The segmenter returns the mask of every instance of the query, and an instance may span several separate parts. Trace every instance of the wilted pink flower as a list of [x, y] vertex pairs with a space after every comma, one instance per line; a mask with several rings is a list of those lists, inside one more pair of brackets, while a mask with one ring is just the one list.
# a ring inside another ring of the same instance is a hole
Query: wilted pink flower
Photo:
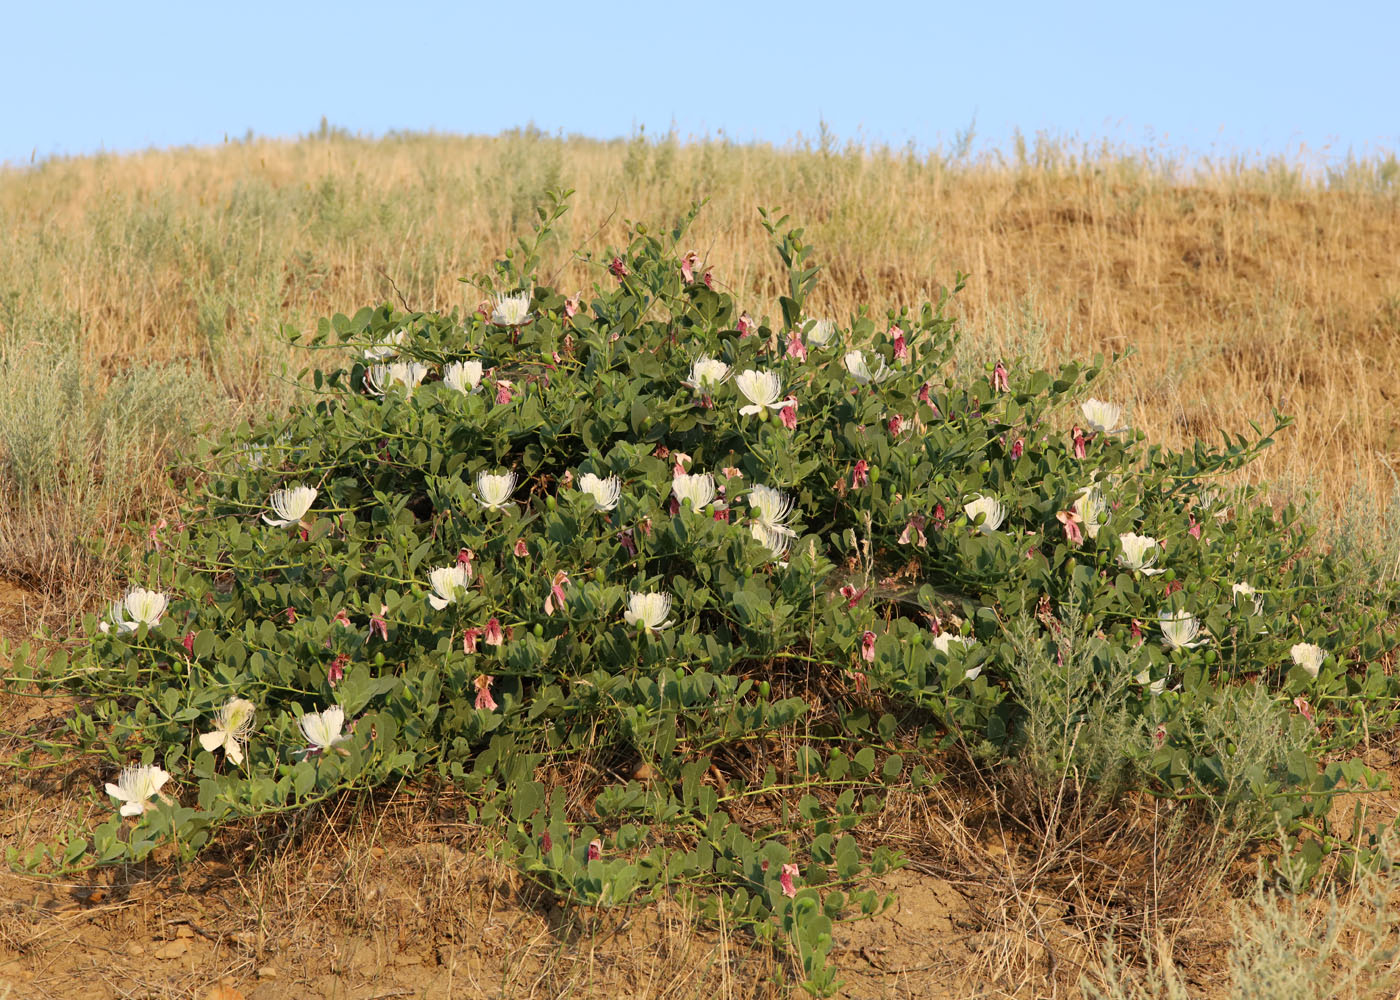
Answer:
[[702, 276], [702, 282], [707, 289], [713, 290], [714, 286], [713, 275], [713, 266], [706, 268]]
[[1202, 538], [1202, 531], [1201, 524], [1195, 520], [1194, 515], [1189, 515], [1189, 524], [1188, 533], [1194, 538], [1198, 540]]
[[917, 538], [915, 544], [920, 548], [926, 547], [927, 541], [923, 529], [926, 524], [926, 518], [921, 514], [912, 514], [910, 520], [897, 540], [901, 544], [909, 544], [912, 538]]
[[868, 482], [868, 474], [869, 466], [865, 459], [860, 459], [855, 464], [852, 477], [852, 488], [859, 488], [864, 487]]
[[893, 355], [896, 361], [904, 362], [908, 360], [909, 354], [907, 343], [901, 328], [896, 325], [890, 328], [889, 332], [893, 340]]
[[194, 657], [194, 643], [196, 632], [190, 631], [185, 634], [182, 639], [182, 643], [188, 655]]
[[157, 523], [149, 528], [148, 535], [150, 545], [156, 550], [159, 551], [163, 548], [163, 544], [160, 540], [159, 535], [167, 525], [167, 519], [161, 518]]
[[602, 841], [596, 838], [589, 843], [587, 851], [587, 861], [601, 860]]
[[854, 690], [859, 693], [868, 691], [869, 687], [867, 675], [863, 671], [849, 670], [846, 672], [852, 679]]
[[297, 614], [294, 607], [289, 606], [284, 611], [288, 624], [295, 624], [297, 620]]
[[502, 645], [504, 641], [504, 636], [500, 622], [495, 616], [489, 619], [485, 629], [484, 638], [487, 643], [491, 645], [498, 646]]
[[494, 680], [494, 676], [482, 674], [475, 677], [474, 682], [476, 693], [474, 707], [479, 710], [484, 709], [488, 711], [496, 710], [498, 706], [491, 693], [490, 686]]
[[1062, 524], [1067, 541], [1074, 547], [1078, 547], [1083, 542], [1083, 534], [1080, 527], [1081, 519], [1077, 511], [1071, 509], [1057, 512], [1056, 517]]
[[867, 592], [869, 588], [863, 588], [858, 591], [851, 585], [847, 584], [842, 586], [839, 591], [842, 597], [846, 599], [848, 608], [853, 608]]
[[464, 548], [459, 551], [457, 558], [458, 564], [464, 566], [466, 575], [469, 578], [473, 575], [472, 564], [474, 557], [474, 551]]
[[1010, 453], [1012, 460], [1020, 459], [1024, 451], [1024, 447], [1025, 443], [1024, 438], [1017, 438], [1013, 444]]
[[528, 547], [525, 538], [518, 538], [514, 546], [514, 555], [518, 558], [523, 558], [528, 556]]
[[693, 250], [687, 252], [681, 259], [680, 263], [683, 280], [686, 284], [690, 284], [694, 282], [694, 269], [699, 260], [697, 252]]
[[1183, 586], [1182, 582], [1178, 580], [1175, 580], [1167, 583], [1164, 589], [1164, 594], [1167, 596], [1182, 590]]
[[507, 380], [502, 379], [498, 379], [496, 383], [497, 392], [496, 395], [496, 401], [497, 405], [504, 405], [510, 402], [512, 398], [512, 389], [513, 383]]
[[737, 328], [741, 339], [748, 337], [756, 332], [757, 326], [754, 320], [745, 312], [740, 315], [737, 321]]
[[610, 272], [620, 280], [628, 275], [630, 272], [625, 263], [620, 257], [614, 256], [609, 266]]
[[328, 683], [333, 687], [343, 679], [345, 666], [349, 664], [349, 657], [345, 654], [340, 654], [335, 657], [328, 669]]
[[874, 662], [875, 658], [875, 654], [876, 634], [872, 631], [867, 630], [863, 633], [861, 653], [862, 658], [868, 662]]
[[543, 852], [548, 852], [552, 850], [552, 840], [547, 829], [542, 833], [541, 842], [541, 848]]
[[1301, 695], [1293, 699], [1293, 704], [1308, 722], [1315, 723], [1314, 715], [1311, 707], [1307, 699]]
[[333, 617], [334, 622], [347, 629], [353, 627], [347, 612], [343, 609], [339, 609]]
[[946, 513], [942, 504], [936, 504], [933, 514], [933, 524], [936, 529], [942, 529], [946, 524]]
[[375, 632], [379, 633], [382, 640], [387, 641], [387, 619], [384, 617], [388, 609], [388, 605], [381, 605], [380, 613], [370, 617], [370, 632], [366, 640], [367, 641], [373, 636]]
[[637, 524], [642, 533], [646, 537], [650, 537], [653, 529], [651, 519], [648, 517], [643, 519]]
[[998, 361], [994, 368], [992, 379], [992, 386], [995, 392], [1005, 392], [1009, 391], [1009, 385], [1008, 372], [1002, 362]]
[[680, 509], [679, 500], [673, 496], [667, 501], [667, 513], [672, 516], [678, 516]]
[[901, 415], [895, 414], [888, 422], [888, 427], [890, 434], [894, 437], [898, 437], [904, 428], [904, 422]]
[[473, 627], [465, 629], [463, 635], [463, 652], [469, 654], [473, 654], [477, 652], [478, 642], [482, 634], [482, 630]]
[[1153, 742], [1154, 748], [1161, 748], [1165, 743], [1167, 736], [1167, 731], [1164, 724], [1159, 723], [1156, 727], [1153, 737]]
[[1135, 645], [1140, 645], [1143, 641], [1143, 634], [1140, 621], [1135, 620], [1130, 621], [1130, 634], [1135, 641]]
[[794, 877], [799, 874], [800, 870], [796, 864], [784, 864], [781, 870], [779, 879], [783, 894], [790, 898], [795, 897], [796, 891], [793, 881]]
[[688, 465], [692, 462], [692, 456], [686, 453], [675, 451], [670, 453], [673, 463], [672, 473], [673, 477], [687, 474]]
[[582, 292], [581, 291], [574, 296], [565, 299], [564, 308], [564, 314], [566, 318], [571, 318], [578, 314], [580, 309]]
[[795, 396], [789, 395], [787, 404], [779, 412], [781, 421], [784, 427], [788, 430], [794, 430], [797, 424], [797, 410], [798, 404]]
[[631, 529], [622, 529], [618, 534], [619, 542], [629, 554], [635, 556], [637, 553], [637, 549]]
[[800, 335], [795, 331], [790, 333], [786, 349], [787, 356], [793, 358], [805, 361], [807, 357], [807, 350], [801, 339]]
[[1084, 434], [1081, 428], [1076, 425], [1072, 431], [1073, 452], [1075, 457], [1082, 460], [1086, 457], [1087, 451], [1086, 446], [1089, 439]]
[[932, 406], [930, 394], [930, 384], [926, 382], [922, 384], [918, 394], [919, 401], [925, 404]]
[[570, 583], [569, 577], [565, 571], [560, 570], [555, 573], [551, 582], [550, 593], [546, 598], [544, 605], [546, 615], [552, 615], [555, 607], [562, 609], [566, 606], [566, 595], [563, 588]]

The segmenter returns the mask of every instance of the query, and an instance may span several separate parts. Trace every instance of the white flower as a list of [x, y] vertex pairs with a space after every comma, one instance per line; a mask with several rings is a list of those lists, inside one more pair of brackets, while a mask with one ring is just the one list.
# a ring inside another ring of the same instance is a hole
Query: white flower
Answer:
[[716, 389], [728, 379], [731, 370], [729, 366], [720, 361], [703, 356], [693, 362], [688, 380], [683, 380], [683, 384], [698, 391], [711, 392]]
[[1149, 690], [1151, 695], [1156, 696], [1161, 695], [1165, 690], [1167, 678], [1165, 676], [1155, 681], [1151, 680], [1150, 669], [1145, 669], [1135, 676], [1136, 682], [1143, 685], [1149, 685]]
[[1253, 599], [1254, 615], [1261, 615], [1263, 611], [1263, 595], [1258, 594], [1253, 586], [1244, 582], [1232, 584], [1232, 603], [1237, 606], [1239, 596], [1243, 595]]
[[1117, 434], [1127, 430], [1126, 426], [1120, 426], [1122, 410], [1121, 406], [1091, 398], [1081, 404], [1081, 412], [1093, 431], [1109, 434]]
[[748, 502], [754, 517], [750, 533], [776, 556], [781, 556], [797, 533], [787, 524], [797, 511], [794, 500], [782, 491], [756, 483], [748, 493]]
[[994, 496], [979, 496], [963, 506], [964, 513], [974, 523], [979, 515], [984, 515], [984, 521], [975, 528], [980, 534], [989, 534], [997, 530], [1004, 521], [1006, 514], [1006, 510], [1003, 504]]
[[233, 697], [221, 708], [215, 718], [215, 729], [199, 735], [199, 741], [204, 750], [211, 752], [222, 746], [229, 761], [236, 765], [241, 765], [243, 761], [243, 744], [246, 740], [254, 719], [255, 706], [250, 700]]
[[861, 384], [878, 384], [895, 375], [895, 371], [887, 366], [882, 356], [876, 355], [878, 367], [872, 371], [862, 351], [854, 350], [845, 354], [843, 360], [845, 366], [849, 373]]
[[977, 640], [973, 637], [956, 635], [945, 632], [933, 637], [932, 644], [939, 651], [945, 654], [950, 654], [951, 645], [955, 643], [966, 647], [976, 644]]
[[786, 403], [779, 399], [782, 392], [782, 384], [780, 376], [774, 372], [748, 369], [736, 376], [736, 384], [743, 395], [753, 404], [740, 408], [740, 415], [758, 414], [767, 409], [780, 410]]
[[665, 592], [645, 593], [628, 592], [628, 608], [624, 613], [624, 619], [629, 626], [643, 625], [648, 630], [657, 631], [669, 627], [673, 622], [667, 618], [671, 605], [672, 599], [670, 594]]
[[606, 511], [611, 511], [616, 507], [620, 499], [621, 483], [620, 479], [614, 475], [603, 479], [592, 473], [583, 473], [579, 478], [579, 487], [581, 491], [593, 497], [599, 509]]
[[472, 572], [468, 564], [460, 563], [453, 566], [433, 569], [428, 575], [433, 592], [427, 599], [430, 605], [436, 610], [443, 610], [447, 605], [456, 601], [460, 592], [469, 586]]
[[397, 361], [371, 365], [366, 369], [364, 377], [365, 386], [376, 396], [383, 396], [393, 384], [403, 385], [407, 394], [411, 395], [414, 388], [421, 384], [429, 369], [426, 363]]
[[315, 488], [301, 485], [284, 489], [276, 490], [271, 494], [269, 504], [277, 516], [274, 518], [265, 512], [262, 519], [269, 525], [279, 527], [301, 522], [319, 493]]
[[489, 509], [503, 509], [509, 504], [511, 495], [516, 485], [516, 475], [513, 471], [502, 474], [491, 474], [484, 472], [478, 473], [477, 482], [478, 499], [482, 506]]
[[1106, 500], [1096, 486], [1091, 485], [1081, 488], [1073, 505], [1073, 509], [1080, 519], [1089, 538], [1095, 540], [1108, 510]]
[[707, 474], [680, 474], [673, 477], [673, 492], [678, 502], [683, 505], [686, 500], [690, 501], [693, 509], [699, 511], [712, 502], [716, 495], [716, 487], [712, 475]]
[[465, 394], [476, 389], [480, 383], [483, 375], [483, 367], [480, 361], [473, 360], [461, 362], [454, 362], [444, 367], [442, 375], [443, 382], [451, 388]]
[[1310, 643], [1300, 643], [1292, 646], [1290, 652], [1293, 662], [1302, 668], [1310, 677], [1316, 678], [1327, 655], [1326, 651], [1317, 645]]
[[836, 334], [835, 323], [830, 319], [817, 319], [806, 332], [806, 338], [809, 345], [816, 348], [826, 348], [834, 341]]
[[494, 295], [494, 308], [490, 319], [493, 324], [512, 327], [524, 325], [529, 320], [531, 293], [527, 290], [512, 295], [498, 294]]
[[381, 361], [397, 355], [401, 346], [405, 343], [407, 336], [407, 330], [399, 329], [363, 350], [364, 359], [371, 361]]
[[[158, 625], [168, 605], [168, 598], [164, 593], [134, 587], [119, 601], [112, 602], [110, 609], [111, 622], [117, 626], [118, 634], [126, 634], [134, 632], [143, 624], [152, 627]], [[101, 622], [99, 627], [104, 633], [110, 630], [107, 622]]]
[[1200, 621], [1185, 609], [1173, 612], [1162, 611], [1159, 615], [1159, 626], [1162, 632], [1162, 644], [1168, 650], [1183, 648], [1192, 649], [1206, 641], [1206, 637], [1196, 638], [1200, 633]]
[[171, 776], [157, 765], [127, 767], [121, 771], [117, 783], [105, 783], [105, 792], [124, 803], [119, 810], [121, 816], [140, 815], [153, 805], [150, 800], [160, 794], [160, 789]]
[[303, 752], [304, 754], [319, 753], [346, 739], [346, 735], [342, 731], [345, 710], [340, 706], [334, 705], [319, 713], [306, 713], [297, 720], [301, 730], [308, 743], [308, 747]]
[[1165, 572], [1164, 568], [1152, 568], [1161, 552], [1158, 542], [1155, 538], [1131, 533], [1123, 533], [1118, 536], [1122, 551], [1117, 559], [1119, 565], [1134, 572], [1140, 572], [1146, 575], [1155, 575]]

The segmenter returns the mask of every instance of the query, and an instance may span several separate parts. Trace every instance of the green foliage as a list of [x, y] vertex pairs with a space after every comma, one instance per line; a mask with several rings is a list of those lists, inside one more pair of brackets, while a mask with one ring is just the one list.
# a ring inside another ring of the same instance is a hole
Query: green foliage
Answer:
[[[1049, 371], [958, 373], [946, 304], [850, 318], [824, 346], [803, 304], [819, 272], [801, 233], [764, 214], [791, 276], [779, 323], [740, 332], [740, 308], [680, 254], [691, 213], [661, 235], [636, 224], [629, 245], [607, 253], [591, 296], [579, 305], [536, 281], [540, 247], [565, 207], [563, 194], [539, 210], [536, 231], [476, 282], [489, 293], [529, 295], [524, 323], [367, 307], [294, 339], [329, 362], [303, 372], [304, 402], [209, 449], [205, 481], [168, 548], [149, 554], [146, 586], [171, 595], [164, 617], [126, 629], [91, 618], [73, 658], [17, 659], [12, 681], [84, 694], [63, 738], [35, 741], [35, 750], [164, 767], [174, 781], [134, 822], [117, 818], [12, 862], [58, 871], [141, 859], [163, 843], [189, 858], [235, 821], [306, 809], [342, 791], [434, 776], [464, 791], [472, 820], [498, 829], [523, 874], [573, 904], [628, 907], [669, 892], [766, 940], [789, 942], [806, 988], [829, 995], [831, 920], [877, 913], [885, 903], [864, 882], [900, 859], [863, 833], [890, 786], [933, 782], [929, 746], [963, 744], [997, 763], [1027, 760], [1046, 777], [1072, 768], [1113, 793], [1126, 787], [1212, 802], [1228, 820], [1288, 827], [1322, 816], [1339, 783], [1367, 776], [1317, 769], [1318, 757], [1394, 713], [1394, 684], [1375, 667], [1391, 595], [1340, 606], [1348, 565], [1316, 551], [1294, 508], [1276, 513], [1243, 490], [1225, 498], [1215, 484], [1258, 454], [1279, 428], [1173, 453], [1130, 432], [1093, 434], [1076, 457], [1074, 404], [1105, 367], [1102, 359]], [[251, 699], [258, 719], [241, 765], [198, 741], [230, 697]], [[351, 724], [344, 741], [308, 749], [298, 721], [335, 704]], [[314, 486], [311, 508], [282, 527], [266, 523], [273, 490]], [[1206, 642], [1165, 649], [1158, 616], [1179, 611], [1198, 618]], [[672, 494], [676, 469], [713, 476], [716, 496], [700, 510]], [[765, 409], [738, 390], [746, 369], [776, 373], [782, 388]], [[1151, 572], [1126, 568], [1120, 534], [1160, 539]], [[666, 620], [637, 625], [631, 593], [669, 593]], [[1291, 664], [1290, 646], [1308, 640], [1330, 651], [1318, 678]], [[720, 360], [736, 375], [720, 385], [687, 385], [698, 357]], [[605, 510], [582, 486], [585, 475], [619, 479], [617, 506]], [[758, 485], [780, 489], [793, 505], [759, 522]], [[1106, 502], [1071, 538], [1077, 501], [1092, 486]], [[479, 384], [439, 380], [449, 364], [481, 365]], [[509, 497], [488, 503], [486, 476], [513, 474]], [[996, 497], [1005, 522], [964, 509], [975, 497]], [[1292, 712], [1293, 697], [1307, 697], [1322, 730]], [[1256, 587], [1258, 606], [1231, 587]]]

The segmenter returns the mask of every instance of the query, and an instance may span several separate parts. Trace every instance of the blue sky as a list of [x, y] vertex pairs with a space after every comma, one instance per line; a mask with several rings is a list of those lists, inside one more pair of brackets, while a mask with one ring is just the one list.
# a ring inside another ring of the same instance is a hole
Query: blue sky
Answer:
[[490, 134], [532, 122], [543, 130], [608, 137], [667, 131], [779, 142], [815, 134], [823, 120], [838, 138], [945, 147], [975, 119], [978, 147], [1006, 146], [1013, 129], [1205, 153], [1294, 153], [1304, 144], [1317, 157], [1400, 149], [1400, 2], [1099, 3], [715, 2], [469, 3], [332, 4], [251, 1], [234, 4], [89, 3], [45, 4], [30, 1], [4, 10], [6, 49], [0, 76], [0, 160], [223, 141], [246, 133], [287, 137], [314, 130], [321, 117], [353, 131], [377, 134], [393, 128]]

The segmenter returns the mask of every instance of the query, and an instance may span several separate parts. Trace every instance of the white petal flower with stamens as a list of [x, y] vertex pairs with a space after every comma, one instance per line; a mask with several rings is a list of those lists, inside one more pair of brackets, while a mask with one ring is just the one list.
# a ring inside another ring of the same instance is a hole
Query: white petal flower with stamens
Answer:
[[277, 517], [264, 513], [263, 520], [269, 525], [279, 527], [299, 523], [310, 509], [319, 493], [314, 487], [299, 485], [284, 489], [276, 490], [271, 495], [269, 503]]
[[199, 735], [199, 741], [204, 750], [211, 752], [222, 746], [228, 760], [236, 765], [242, 765], [244, 757], [243, 749], [254, 720], [255, 706], [250, 700], [233, 697], [221, 708], [215, 718], [215, 729]]
[[407, 331], [400, 328], [362, 351], [364, 358], [369, 361], [382, 361], [397, 355], [407, 338]]
[[1292, 660], [1314, 679], [1318, 676], [1321, 667], [1327, 655], [1326, 651], [1316, 644], [1308, 643], [1300, 643], [1292, 646], [1290, 652]]
[[1091, 485], [1079, 490], [1072, 508], [1084, 526], [1085, 532], [1090, 539], [1096, 539], [1108, 510], [1106, 501], [1102, 493], [1095, 486]]
[[756, 522], [769, 531], [792, 538], [796, 536], [796, 531], [786, 525], [797, 511], [794, 500], [780, 490], [756, 483], [748, 492], [748, 502]]
[[[978, 496], [963, 506], [963, 510], [978, 532], [985, 535], [996, 531], [1002, 524], [1006, 516], [1006, 507], [994, 496]], [[980, 525], [974, 524], [979, 516], [985, 516]]]
[[421, 384], [429, 369], [426, 363], [412, 361], [408, 362], [398, 361], [393, 363], [371, 365], [365, 370], [364, 380], [366, 388], [376, 396], [382, 396], [395, 384], [403, 386], [407, 395], [411, 395], [414, 388]]
[[1206, 641], [1208, 637], [1196, 638], [1200, 633], [1200, 621], [1187, 610], [1182, 609], [1174, 612], [1163, 611], [1159, 615], [1159, 626], [1162, 632], [1162, 644], [1167, 650], [1182, 649], [1192, 649]]
[[955, 635], [945, 632], [933, 637], [932, 643], [935, 648], [946, 655], [950, 653], [953, 643], [965, 647], [974, 645], [978, 642], [974, 637]]
[[1122, 407], [1118, 405], [1096, 399], [1090, 398], [1080, 405], [1081, 412], [1091, 429], [1097, 432], [1108, 434], [1117, 434], [1127, 431], [1127, 426], [1121, 426]]
[[527, 290], [510, 295], [500, 294], [494, 295], [494, 306], [490, 321], [495, 325], [513, 327], [523, 325], [529, 321], [530, 313], [531, 292]]
[[117, 783], [105, 783], [106, 792], [123, 803], [119, 811], [121, 816], [141, 815], [155, 804], [149, 801], [159, 795], [162, 787], [171, 776], [157, 765], [126, 767], [120, 772]]
[[693, 510], [700, 511], [714, 500], [717, 493], [713, 475], [706, 474], [683, 474], [674, 476], [672, 492], [682, 507], [688, 499]]
[[879, 365], [872, 370], [863, 352], [859, 350], [853, 350], [844, 355], [843, 362], [846, 368], [853, 378], [861, 384], [878, 384], [895, 375], [895, 371], [887, 366], [882, 356], [874, 356]]
[[667, 618], [671, 605], [672, 599], [670, 594], [665, 592], [643, 593], [629, 592], [627, 609], [624, 613], [624, 619], [627, 624], [635, 627], [639, 625], [651, 631], [659, 631], [670, 626], [673, 622]]
[[480, 384], [483, 374], [483, 367], [480, 361], [468, 360], [449, 364], [444, 367], [442, 375], [443, 382], [451, 388], [464, 394], [474, 391]]
[[1117, 559], [1118, 564], [1124, 568], [1147, 575], [1156, 575], [1166, 571], [1161, 568], [1153, 568], [1161, 550], [1157, 540], [1150, 536], [1138, 535], [1134, 533], [1123, 533], [1118, 536], [1122, 550]]
[[831, 345], [836, 336], [836, 330], [835, 323], [830, 319], [817, 319], [806, 332], [806, 338], [809, 345], [816, 348], [825, 348]]
[[511, 494], [515, 488], [517, 480], [514, 471], [503, 474], [490, 474], [483, 471], [477, 475], [478, 502], [484, 507], [490, 509], [503, 509], [509, 505]]
[[1165, 676], [1155, 681], [1151, 681], [1151, 676], [1150, 669], [1146, 669], [1137, 674], [1135, 679], [1137, 683], [1149, 686], [1149, 691], [1152, 696], [1160, 696], [1165, 690], [1167, 678]]
[[426, 597], [430, 605], [436, 610], [443, 610], [448, 604], [456, 602], [461, 592], [469, 586], [472, 572], [469, 564], [459, 563], [452, 566], [433, 569], [429, 574], [429, 580], [433, 592]]
[[785, 406], [787, 402], [780, 400], [782, 385], [780, 376], [776, 372], [749, 370], [742, 371], [735, 379], [736, 385], [751, 405], [740, 407], [740, 415], [759, 414], [766, 409], [779, 410]]
[[614, 475], [603, 479], [592, 473], [583, 473], [579, 478], [579, 489], [593, 498], [600, 510], [611, 511], [616, 507], [620, 499], [621, 483], [620, 479]]
[[1238, 598], [1242, 595], [1252, 599], [1254, 615], [1262, 615], [1264, 602], [1263, 595], [1258, 594], [1253, 586], [1244, 582], [1232, 584], [1232, 603], [1238, 607]]
[[712, 392], [727, 380], [731, 371], [729, 366], [720, 361], [703, 356], [693, 362], [689, 376], [682, 384], [700, 392]]
[[[110, 609], [112, 624], [116, 625], [118, 634], [128, 634], [136, 631], [143, 624], [152, 627], [158, 625], [168, 605], [168, 598], [164, 593], [134, 587], [119, 601], [112, 602]], [[104, 622], [99, 625], [102, 632], [110, 631], [108, 623]]]
[[322, 752], [345, 740], [347, 736], [342, 731], [344, 719], [344, 709], [338, 705], [334, 705], [321, 712], [304, 714], [298, 720], [298, 724], [308, 744], [301, 754], [306, 755]]

